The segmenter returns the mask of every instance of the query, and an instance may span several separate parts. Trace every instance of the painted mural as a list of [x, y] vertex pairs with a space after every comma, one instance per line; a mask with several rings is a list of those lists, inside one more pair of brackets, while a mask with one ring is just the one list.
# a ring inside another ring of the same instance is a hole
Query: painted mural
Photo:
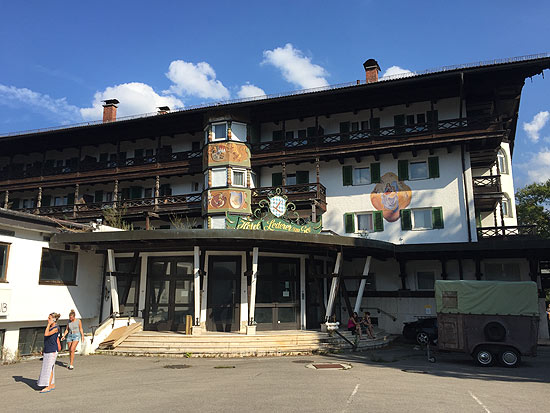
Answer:
[[207, 196], [205, 199], [205, 205], [208, 212], [223, 212], [227, 211], [242, 212], [246, 212], [250, 213], [251, 210], [250, 205], [250, 190], [242, 190], [225, 189], [221, 190], [216, 190], [208, 191]]
[[381, 176], [381, 182], [377, 184], [371, 194], [371, 203], [376, 209], [383, 212], [383, 217], [389, 222], [394, 222], [400, 218], [400, 210], [408, 207], [411, 201], [412, 195], [411, 188], [403, 182], [398, 180], [398, 176], [393, 173], [389, 172]]
[[250, 166], [250, 151], [246, 144], [231, 142], [219, 142], [221, 143], [209, 144], [204, 154], [204, 160], [206, 165], [214, 166], [230, 164], [242, 166]]

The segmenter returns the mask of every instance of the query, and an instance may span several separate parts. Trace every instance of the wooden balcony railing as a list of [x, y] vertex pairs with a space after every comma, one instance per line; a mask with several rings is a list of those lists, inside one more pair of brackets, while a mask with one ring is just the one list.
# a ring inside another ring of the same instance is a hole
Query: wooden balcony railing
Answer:
[[202, 150], [197, 151], [190, 151], [160, 154], [148, 156], [130, 158], [118, 160], [95, 161], [91, 161], [84, 159], [78, 164], [63, 166], [47, 166], [40, 163], [36, 164], [29, 168], [24, 169], [19, 166], [10, 168], [6, 167], [0, 169], [0, 176], [5, 179], [21, 179], [42, 176], [60, 175], [81, 172], [85, 172], [145, 165], [159, 163], [189, 160], [198, 164], [202, 161]]
[[478, 239], [484, 239], [498, 237], [538, 237], [537, 227], [534, 225], [522, 225], [520, 226], [510, 226], [494, 227], [478, 228], [477, 231]]
[[398, 137], [405, 137], [415, 136], [423, 134], [453, 132], [460, 130], [472, 130], [487, 129], [496, 125], [495, 118], [484, 117], [480, 118], [469, 118], [442, 120], [435, 122], [429, 122], [400, 126], [383, 127], [374, 129], [369, 129], [343, 133], [328, 134], [316, 136], [304, 137], [295, 139], [263, 142], [252, 145], [252, 153], [275, 151], [289, 149], [307, 147], [315, 147], [344, 144], [347, 142], [357, 142]]
[[291, 202], [306, 201], [313, 199], [325, 203], [326, 201], [326, 189], [321, 183], [310, 183], [306, 184], [289, 185], [278, 187], [261, 187], [252, 189], [252, 193], [253, 203], [256, 203], [273, 193], [277, 188], [281, 188], [284, 195], [286, 195]]
[[473, 184], [474, 194], [479, 193], [497, 193], [501, 192], [501, 184], [500, 175], [495, 175], [491, 176], [481, 176], [472, 178]]

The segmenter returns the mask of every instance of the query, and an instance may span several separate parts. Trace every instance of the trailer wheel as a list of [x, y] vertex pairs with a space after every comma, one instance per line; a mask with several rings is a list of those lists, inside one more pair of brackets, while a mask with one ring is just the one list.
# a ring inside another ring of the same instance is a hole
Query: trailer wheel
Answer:
[[520, 353], [516, 350], [512, 348], [508, 348], [499, 353], [499, 360], [500, 362], [503, 366], [511, 368], [516, 367], [520, 364], [521, 360], [521, 358]]
[[416, 340], [418, 344], [422, 345], [426, 345], [430, 342], [430, 338], [427, 332], [419, 332], [416, 337]]
[[484, 367], [492, 366], [494, 363], [494, 356], [491, 352], [487, 347], [479, 347], [474, 353], [474, 358], [477, 364]]

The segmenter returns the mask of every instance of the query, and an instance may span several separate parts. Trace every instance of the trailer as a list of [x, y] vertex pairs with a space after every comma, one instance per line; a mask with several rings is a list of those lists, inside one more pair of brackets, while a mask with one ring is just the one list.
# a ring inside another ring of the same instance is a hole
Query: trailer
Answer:
[[516, 367], [521, 363], [521, 356], [536, 356], [539, 322], [537, 284], [532, 282], [475, 281], [456, 280], [436, 280], [435, 285], [435, 292], [438, 329], [438, 350], [460, 352], [470, 354], [480, 366], [490, 366], [497, 362], [506, 367]]

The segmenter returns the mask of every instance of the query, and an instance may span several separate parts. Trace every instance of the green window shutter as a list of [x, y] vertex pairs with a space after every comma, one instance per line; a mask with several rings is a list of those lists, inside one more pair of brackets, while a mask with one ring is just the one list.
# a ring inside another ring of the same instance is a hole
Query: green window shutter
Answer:
[[443, 216], [442, 207], [436, 207], [432, 208], [432, 227], [435, 229], [440, 229], [444, 228]]
[[74, 205], [75, 201], [75, 194], [73, 193], [69, 193], [67, 196], [67, 205]]
[[408, 164], [408, 160], [399, 160], [398, 163], [398, 179], [401, 181], [408, 180], [409, 178]]
[[439, 170], [439, 162], [438, 157], [429, 157], [428, 160], [429, 178], [439, 178], [440, 175]]
[[272, 186], [281, 186], [282, 184], [282, 173], [272, 173]]
[[345, 186], [349, 186], [353, 184], [353, 169], [351, 165], [347, 165], [342, 167], [343, 181], [343, 185]]
[[309, 171], [296, 171], [296, 184], [308, 184], [309, 182]]
[[383, 215], [382, 211], [377, 211], [373, 212], [373, 221], [374, 231], [376, 232], [380, 232], [384, 230], [383, 223]]
[[354, 218], [354, 214], [344, 214], [344, 221], [345, 229], [345, 233], [354, 233], [355, 231]]
[[401, 219], [401, 224], [402, 230], [410, 230], [412, 229], [411, 210], [407, 209], [403, 209], [400, 211]]
[[378, 183], [381, 181], [380, 172], [380, 163], [371, 163], [370, 166], [371, 179], [371, 183]]

